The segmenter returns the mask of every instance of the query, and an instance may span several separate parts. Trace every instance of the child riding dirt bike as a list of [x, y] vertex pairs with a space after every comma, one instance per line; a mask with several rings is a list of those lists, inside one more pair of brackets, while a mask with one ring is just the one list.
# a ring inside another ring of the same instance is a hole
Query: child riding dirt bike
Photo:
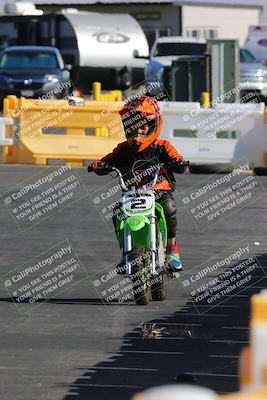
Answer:
[[[151, 167], [156, 164], [161, 163], [162, 167], [159, 170], [156, 183], [153, 188], [157, 195], [156, 200], [163, 208], [167, 225], [166, 267], [176, 271], [182, 271], [182, 266], [176, 234], [177, 226], [176, 205], [172, 193], [175, 188], [175, 179], [173, 173], [184, 173], [188, 164], [183, 157], [168, 140], [158, 140], [162, 127], [162, 114], [158, 103], [156, 99], [149, 97], [142, 97], [137, 99], [127, 102], [120, 111], [120, 114], [124, 128], [126, 140], [118, 145], [112, 152], [101, 159], [92, 163], [90, 170], [99, 175], [105, 175], [109, 173], [113, 167], [120, 171], [125, 178], [129, 180], [140, 175], [140, 179], [135, 179], [136, 187], [141, 187], [145, 184], [147, 184], [151, 174], [145, 173]], [[113, 221], [116, 228], [116, 216]]]

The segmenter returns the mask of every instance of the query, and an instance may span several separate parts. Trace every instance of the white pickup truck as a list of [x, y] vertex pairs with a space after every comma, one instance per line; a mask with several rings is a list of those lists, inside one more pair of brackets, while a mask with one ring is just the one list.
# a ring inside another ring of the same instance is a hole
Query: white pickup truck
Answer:
[[[166, 91], [171, 95], [171, 69], [173, 61], [184, 57], [192, 57], [204, 55], [206, 51], [207, 43], [205, 39], [186, 38], [179, 36], [161, 37], [156, 40], [151, 50], [149, 61], [145, 69], [145, 78], [146, 86], [155, 88], [153, 94]], [[240, 49], [240, 82], [248, 82], [244, 94], [248, 92], [253, 92], [259, 101], [266, 102], [267, 94], [267, 67], [255, 58], [252, 50], [253, 46], [248, 46], [248, 42], [246, 42], [246, 49]], [[267, 61], [267, 39], [266, 39], [265, 49]], [[267, 25], [266, 30], [267, 33]]]
[[156, 85], [157, 91], [170, 90], [169, 85], [168, 78], [171, 70], [172, 62], [180, 57], [187, 56], [192, 56], [203, 55], [206, 50], [206, 41], [202, 39], [189, 38], [185, 38], [181, 36], [173, 36], [168, 37], [161, 37], [157, 39], [151, 49], [149, 61], [145, 69], [145, 75], [146, 87]]

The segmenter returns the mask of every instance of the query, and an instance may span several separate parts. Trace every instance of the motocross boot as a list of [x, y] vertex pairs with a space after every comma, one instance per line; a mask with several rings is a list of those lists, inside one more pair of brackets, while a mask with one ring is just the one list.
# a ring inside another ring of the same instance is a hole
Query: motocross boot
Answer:
[[176, 241], [175, 245], [168, 244], [166, 252], [167, 269], [171, 269], [175, 271], [182, 271], [183, 269], [179, 253], [179, 249], [178, 244]]

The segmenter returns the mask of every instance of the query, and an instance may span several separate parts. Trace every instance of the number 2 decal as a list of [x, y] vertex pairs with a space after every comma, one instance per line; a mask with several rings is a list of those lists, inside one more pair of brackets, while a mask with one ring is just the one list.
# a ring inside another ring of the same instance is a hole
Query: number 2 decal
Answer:
[[144, 199], [140, 198], [142, 199], [135, 199], [131, 204], [131, 209], [142, 209], [146, 207], [146, 199], [142, 198]]

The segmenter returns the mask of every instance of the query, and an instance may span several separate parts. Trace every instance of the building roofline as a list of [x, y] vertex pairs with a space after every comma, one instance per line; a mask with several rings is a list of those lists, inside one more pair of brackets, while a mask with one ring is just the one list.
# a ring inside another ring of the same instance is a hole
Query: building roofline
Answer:
[[64, 6], [69, 7], [77, 5], [87, 5], [104, 4], [108, 5], [123, 4], [166, 4], [183, 5], [206, 6], [221, 7], [226, 6], [230, 7], [259, 8], [263, 8], [266, 4], [266, 0], [132, 0], [80, 0], [32, 0], [37, 5], [60, 5]]

